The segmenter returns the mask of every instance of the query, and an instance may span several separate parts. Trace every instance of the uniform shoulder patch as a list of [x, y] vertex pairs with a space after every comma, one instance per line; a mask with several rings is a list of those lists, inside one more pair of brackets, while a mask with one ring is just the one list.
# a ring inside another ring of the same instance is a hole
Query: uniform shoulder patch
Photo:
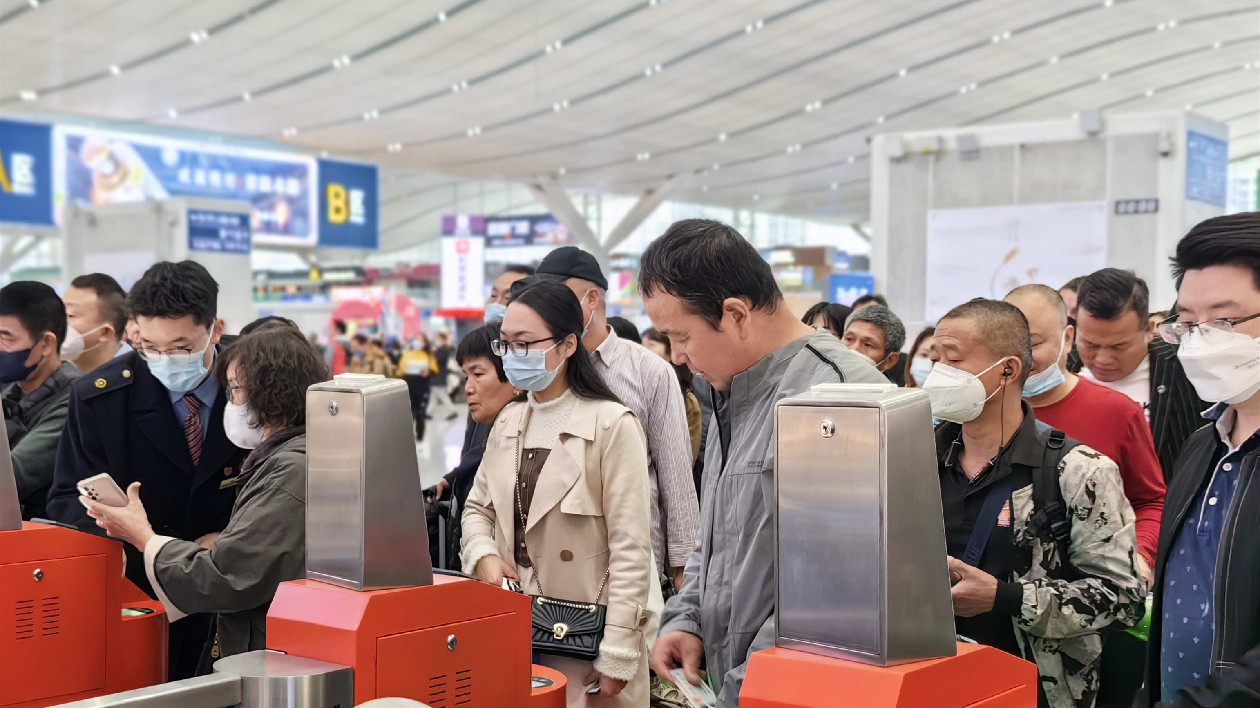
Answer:
[[97, 396], [131, 385], [134, 381], [137, 355], [133, 352], [112, 360], [79, 378], [75, 382], [75, 389], [80, 400], [88, 400]]

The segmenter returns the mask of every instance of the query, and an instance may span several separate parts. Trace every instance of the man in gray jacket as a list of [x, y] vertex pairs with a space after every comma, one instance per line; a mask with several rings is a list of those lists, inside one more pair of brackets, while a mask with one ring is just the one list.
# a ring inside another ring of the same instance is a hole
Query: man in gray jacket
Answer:
[[674, 363], [687, 365], [712, 385], [714, 414], [710, 424], [703, 476], [699, 544], [687, 563], [682, 591], [668, 602], [650, 662], [659, 675], [681, 666], [692, 683], [699, 683], [702, 652], [721, 708], [737, 707], [748, 656], [774, 644], [773, 405], [780, 399], [799, 394], [820, 383], [888, 383], [868, 359], [846, 349], [832, 334], [803, 325], [787, 308], [768, 265], [738, 231], [709, 219], [678, 221], [650, 245], [641, 258], [639, 288], [652, 323], [671, 340]]

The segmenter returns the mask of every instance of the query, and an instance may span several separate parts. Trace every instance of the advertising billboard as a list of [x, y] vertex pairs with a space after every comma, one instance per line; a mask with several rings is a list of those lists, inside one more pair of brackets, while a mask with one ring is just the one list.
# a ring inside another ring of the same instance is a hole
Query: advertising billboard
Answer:
[[250, 203], [253, 243], [286, 246], [316, 246], [318, 237], [316, 181], [318, 171], [313, 157], [148, 135], [140, 135], [72, 126], [57, 126], [53, 141], [53, 179], [57, 214], [66, 203], [99, 205], [167, 199], [173, 197], [204, 197]]
[[534, 215], [502, 216], [486, 216], [485, 222], [486, 248], [493, 248], [540, 245], [560, 246], [574, 244], [576, 240], [565, 226], [555, 217], [550, 214], [536, 214]]

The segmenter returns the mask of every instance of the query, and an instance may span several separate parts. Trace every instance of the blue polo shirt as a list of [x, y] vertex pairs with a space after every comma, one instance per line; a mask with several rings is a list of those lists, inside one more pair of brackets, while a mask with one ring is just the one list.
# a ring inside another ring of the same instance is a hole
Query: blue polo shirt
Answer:
[[1221, 441], [1217, 446], [1213, 475], [1196, 496], [1167, 556], [1163, 586], [1163, 613], [1160, 668], [1162, 701], [1171, 701], [1176, 690], [1203, 684], [1211, 668], [1211, 653], [1215, 630], [1214, 581], [1222, 530], [1231, 507], [1243, 457], [1260, 443], [1256, 434], [1238, 448], [1231, 447], [1230, 437], [1236, 416], [1235, 410], [1219, 403], [1203, 415], [1213, 421]]

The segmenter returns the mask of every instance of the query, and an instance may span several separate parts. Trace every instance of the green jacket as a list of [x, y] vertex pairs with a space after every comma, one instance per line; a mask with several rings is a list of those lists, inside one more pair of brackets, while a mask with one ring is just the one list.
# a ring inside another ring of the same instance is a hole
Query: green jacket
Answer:
[[25, 396], [14, 383], [3, 393], [5, 420], [18, 496], [22, 506], [23, 518], [28, 519], [45, 516], [46, 497], [52, 482], [59, 442], [67, 419], [71, 384], [83, 374], [73, 364], [66, 362], [36, 390]]

